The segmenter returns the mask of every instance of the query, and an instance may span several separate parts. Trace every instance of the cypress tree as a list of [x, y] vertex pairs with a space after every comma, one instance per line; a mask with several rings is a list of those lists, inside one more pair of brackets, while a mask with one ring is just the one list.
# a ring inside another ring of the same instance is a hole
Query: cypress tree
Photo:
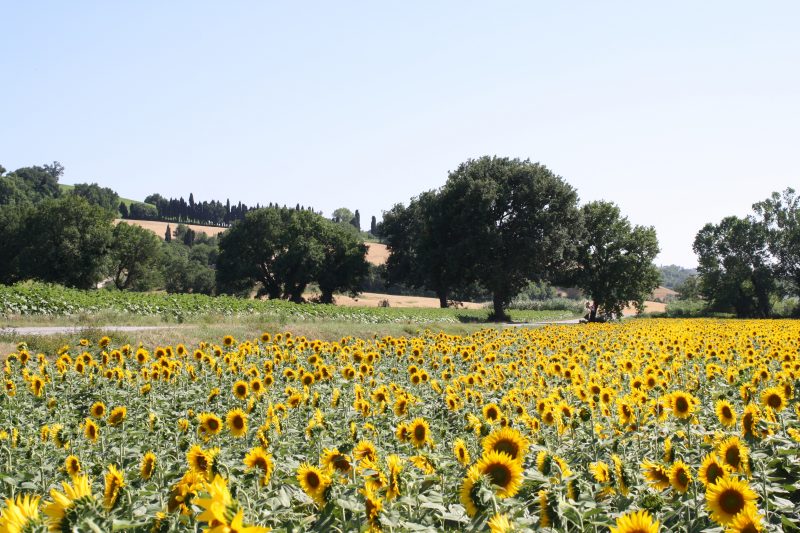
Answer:
[[166, 228], [165, 235], [165, 241], [167, 242], [171, 242], [172, 238], [172, 234], [171, 229], [169, 223]]

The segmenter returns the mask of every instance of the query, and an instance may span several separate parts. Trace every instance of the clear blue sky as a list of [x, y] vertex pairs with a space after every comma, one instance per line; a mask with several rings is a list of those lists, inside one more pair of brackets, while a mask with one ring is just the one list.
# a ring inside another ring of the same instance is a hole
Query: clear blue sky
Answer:
[[148, 193], [233, 201], [310, 205], [328, 215], [339, 206], [360, 210], [364, 224], [391, 206], [445, 183], [447, 172], [468, 158], [494, 154], [539, 160], [576, 187], [582, 202], [600, 199], [616, 201], [632, 222], [656, 227], [662, 250], [657, 262], [693, 266], [692, 239], [702, 225], [730, 214], [743, 215], [772, 191], [800, 185], [800, 3], [794, 2], [343, 2], [5, 2], [0, 9], [0, 111], [0, 161], [7, 169], [59, 160], [66, 168], [65, 183], [96, 181], [128, 198], [143, 199]]

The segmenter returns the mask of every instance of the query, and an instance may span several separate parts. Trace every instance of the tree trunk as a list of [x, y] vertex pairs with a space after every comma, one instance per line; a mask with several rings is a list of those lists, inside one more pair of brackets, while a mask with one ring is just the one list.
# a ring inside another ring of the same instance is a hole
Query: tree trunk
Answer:
[[504, 300], [501, 295], [497, 293], [493, 293], [493, 312], [490, 318], [492, 321], [499, 322], [510, 321], [510, 316], [504, 312]]
[[325, 304], [333, 304], [333, 291], [321, 289], [320, 303]]
[[437, 293], [437, 295], [439, 299], [440, 308], [447, 308], [448, 306], [448, 300], [447, 295], [448, 297], [447, 291], [441, 291]]

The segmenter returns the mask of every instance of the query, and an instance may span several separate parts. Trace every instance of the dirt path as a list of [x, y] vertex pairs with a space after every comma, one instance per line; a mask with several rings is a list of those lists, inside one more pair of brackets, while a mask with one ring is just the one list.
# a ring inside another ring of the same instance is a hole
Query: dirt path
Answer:
[[47, 326], [25, 327], [0, 327], [0, 335], [53, 335], [78, 333], [87, 329], [124, 332], [154, 330], [173, 329], [177, 326], [112, 326]]

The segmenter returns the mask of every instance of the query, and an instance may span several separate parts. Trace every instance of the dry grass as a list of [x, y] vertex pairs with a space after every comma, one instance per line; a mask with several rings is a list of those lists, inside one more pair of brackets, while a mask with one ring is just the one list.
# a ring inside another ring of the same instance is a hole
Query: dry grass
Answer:
[[365, 243], [367, 247], [367, 261], [372, 264], [378, 266], [382, 265], [386, 263], [390, 254], [386, 245], [377, 243]]
[[[152, 231], [163, 240], [168, 224], [173, 231], [179, 223], [169, 222], [140, 220], [116, 219], [114, 224], [124, 222], [126, 223], [139, 226]], [[215, 236], [227, 229], [223, 227], [208, 226], [189, 224], [184, 224], [197, 233], [204, 233], [210, 236]]]
[[[383, 300], [388, 301], [390, 307], [405, 308], [439, 308], [439, 302], [438, 298], [392, 295], [376, 293], [361, 293], [355, 299], [345, 295], [335, 295], [335, 305], [347, 307], [380, 307]], [[479, 309], [484, 308], [482, 304], [470, 302], [463, 302], [461, 307], [467, 309]]]

